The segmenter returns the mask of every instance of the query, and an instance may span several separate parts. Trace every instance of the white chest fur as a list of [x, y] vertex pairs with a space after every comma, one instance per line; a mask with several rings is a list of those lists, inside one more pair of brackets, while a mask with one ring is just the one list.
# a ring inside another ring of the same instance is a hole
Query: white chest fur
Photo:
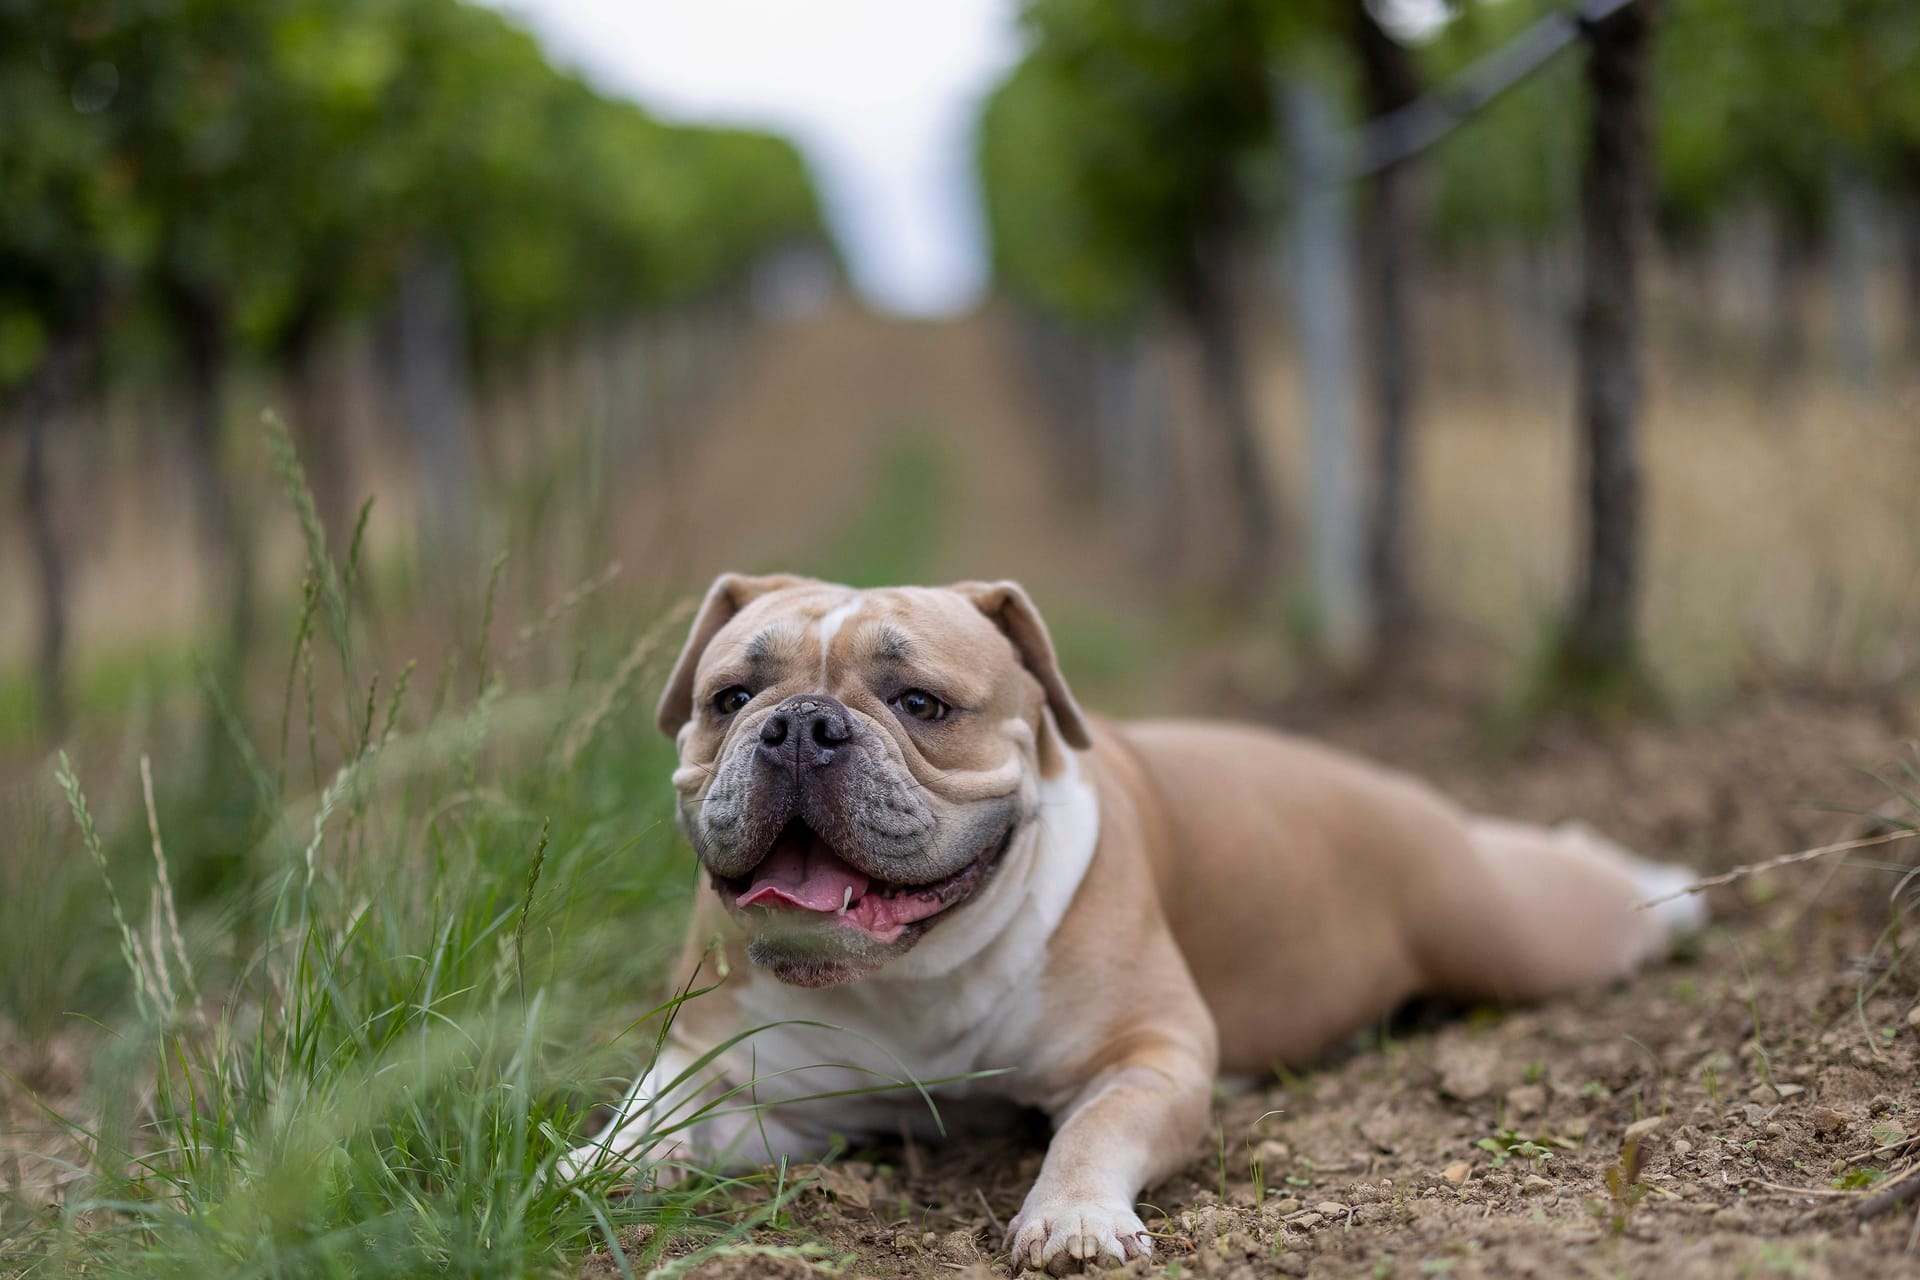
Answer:
[[[741, 1031], [760, 1027], [722, 1058], [728, 1077], [738, 1084], [756, 1078], [760, 1101], [801, 1098], [822, 1093], [919, 1082], [937, 1097], [1006, 1096], [1024, 1100], [1021, 1076], [1041, 1008], [1041, 983], [1049, 941], [1085, 876], [1100, 832], [1097, 797], [1070, 755], [1066, 771], [1035, 786], [1034, 818], [1017, 837], [981, 894], [936, 926], [919, 946], [874, 977], [839, 987], [813, 990], [791, 987], [756, 969], [747, 974], [736, 995]], [[904, 1110], [926, 1110], [916, 1091], [904, 1089], [804, 1108], [832, 1130], [891, 1129]], [[956, 1080], [986, 1070], [1005, 1072], [997, 1077]]]

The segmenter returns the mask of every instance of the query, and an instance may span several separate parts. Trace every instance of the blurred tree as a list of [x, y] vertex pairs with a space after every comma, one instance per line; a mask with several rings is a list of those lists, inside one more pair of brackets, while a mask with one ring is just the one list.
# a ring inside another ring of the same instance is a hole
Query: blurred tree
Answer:
[[0, 5], [0, 118], [8, 122], [0, 135], [0, 306], [0, 409], [25, 432], [21, 502], [34, 572], [38, 612], [36, 659], [41, 719], [57, 731], [68, 716], [65, 662], [69, 607], [68, 559], [60, 536], [49, 456], [51, 426], [89, 376], [106, 326], [144, 252], [125, 170], [116, 163], [104, 114], [120, 90], [114, 65], [82, 56], [67, 35], [82, 13], [42, 6]]
[[1204, 0], [1174, 7], [1157, 0], [1033, 0], [1023, 14], [1034, 45], [1025, 62], [988, 108], [982, 144], [997, 262], [1012, 284], [1077, 319], [1111, 322], [1160, 301], [1185, 320], [1197, 341], [1208, 414], [1222, 457], [1218, 478], [1231, 504], [1234, 545], [1228, 577], [1256, 595], [1263, 592], [1275, 560], [1279, 518], [1248, 385], [1239, 280], [1253, 219], [1241, 178], [1246, 159], [1272, 135], [1266, 12], [1258, 0]]
[[1651, 62], [1656, 0], [1632, 0], [1609, 16], [1586, 24], [1589, 135], [1582, 182], [1584, 283], [1579, 342], [1578, 414], [1584, 476], [1583, 535], [1575, 607], [1562, 648], [1562, 670], [1576, 688], [1611, 693], [1632, 688], [1637, 675], [1636, 615], [1639, 598], [1642, 488], [1638, 436], [1642, 396], [1640, 337], [1640, 259], [1651, 199]]
[[[1412, 310], [1412, 277], [1417, 231], [1413, 176], [1407, 163], [1390, 166], [1367, 181], [1362, 246], [1367, 277], [1364, 293], [1370, 350], [1367, 364], [1373, 404], [1374, 483], [1367, 532], [1367, 552], [1376, 657], [1387, 655], [1406, 641], [1417, 614], [1408, 549], [1410, 452], [1416, 367]], [[1414, 103], [1421, 94], [1421, 78], [1411, 53], [1383, 28], [1366, 0], [1352, 0], [1350, 17], [1354, 54], [1362, 73], [1364, 107], [1377, 120]]]
[[438, 280], [433, 342], [412, 344], [415, 359], [436, 360], [442, 429], [422, 468], [437, 480], [466, 466], [461, 394], [469, 351], [510, 361], [542, 342], [635, 315], [689, 307], [743, 279], [759, 255], [789, 242], [825, 242], [812, 187], [792, 146], [758, 134], [664, 126], [549, 66], [533, 39], [492, 10], [446, 0], [2, 0], [0, 33], [0, 395], [30, 436], [23, 497], [41, 577], [43, 690], [49, 724], [58, 718], [66, 591], [48, 470], [48, 425], [87, 378], [95, 351], [143, 358], [150, 334], [159, 336], [188, 392], [186, 443], [212, 579], [229, 588], [227, 651], [241, 654], [251, 611], [249, 537], [221, 463], [224, 392], [235, 364], [263, 364], [282, 375], [296, 402], [292, 416], [326, 521], [339, 537], [350, 499], [345, 434], [320, 357], [331, 336], [400, 293], [403, 279]]

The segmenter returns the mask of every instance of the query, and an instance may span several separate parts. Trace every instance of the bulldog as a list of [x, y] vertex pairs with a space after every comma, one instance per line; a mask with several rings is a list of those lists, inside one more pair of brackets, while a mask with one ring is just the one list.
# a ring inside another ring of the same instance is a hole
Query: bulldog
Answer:
[[728, 575], [710, 588], [659, 702], [658, 725], [678, 743], [678, 820], [703, 869], [680, 981], [712, 987], [679, 1007], [655, 1059], [599, 1135], [564, 1158], [570, 1177], [601, 1163], [726, 1166], [820, 1157], [840, 1136], [929, 1134], [984, 1101], [1040, 1108], [1055, 1126], [1042, 1168], [1006, 1234], [1014, 1269], [1071, 1270], [1150, 1254], [1135, 1196], [1188, 1162], [1208, 1129], [1213, 1081], [1307, 1061], [1416, 993], [1523, 1002], [1624, 978], [1702, 920], [1697, 897], [1641, 905], [1686, 887], [1688, 872], [1639, 859], [1580, 827], [1546, 828], [1468, 815], [1418, 780], [1264, 728], [1185, 721], [1114, 723], [1084, 713], [1071, 694], [1038, 611], [1013, 582], [860, 590], [797, 577]]

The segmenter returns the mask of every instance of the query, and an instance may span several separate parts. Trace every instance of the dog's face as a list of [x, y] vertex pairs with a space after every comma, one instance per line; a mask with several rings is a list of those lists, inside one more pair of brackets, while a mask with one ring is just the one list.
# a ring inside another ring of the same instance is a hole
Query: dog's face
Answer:
[[993, 875], [999, 860], [1033, 814], [1034, 781], [1063, 745], [1088, 746], [1086, 726], [1062, 682], [1043, 626], [1023, 591], [1008, 583], [861, 591], [805, 579], [726, 576], [711, 588], [660, 703], [660, 727], [676, 737], [681, 763], [674, 776], [680, 822], [722, 902], [747, 928], [749, 958], [792, 984], [825, 987], [869, 974], [957, 915]]

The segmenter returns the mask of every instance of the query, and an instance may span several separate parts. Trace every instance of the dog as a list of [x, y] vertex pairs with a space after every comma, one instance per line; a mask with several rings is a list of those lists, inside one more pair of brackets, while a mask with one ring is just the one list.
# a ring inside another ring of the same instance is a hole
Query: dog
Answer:
[[1068, 688], [1040, 613], [1014, 582], [860, 590], [799, 577], [726, 575], [709, 589], [658, 704], [658, 726], [676, 740], [678, 820], [703, 869], [680, 978], [713, 973], [712, 989], [680, 1006], [659, 1054], [601, 1134], [564, 1157], [570, 1177], [601, 1163], [745, 1165], [822, 1156], [839, 1136], [933, 1133], [939, 1118], [1008, 1102], [1044, 1111], [1055, 1128], [1040, 1172], [1006, 1234], [1013, 1267], [1060, 1271], [1150, 1255], [1135, 1196], [1188, 1162], [1208, 1128], [1214, 1079], [1306, 1062], [1419, 992], [1495, 1001], [1532, 1001], [1626, 977], [1704, 920], [1687, 871], [1642, 860], [1580, 827], [1548, 828], [1470, 816], [1418, 780], [1264, 728], [1186, 721], [1115, 723], [1084, 713]]

